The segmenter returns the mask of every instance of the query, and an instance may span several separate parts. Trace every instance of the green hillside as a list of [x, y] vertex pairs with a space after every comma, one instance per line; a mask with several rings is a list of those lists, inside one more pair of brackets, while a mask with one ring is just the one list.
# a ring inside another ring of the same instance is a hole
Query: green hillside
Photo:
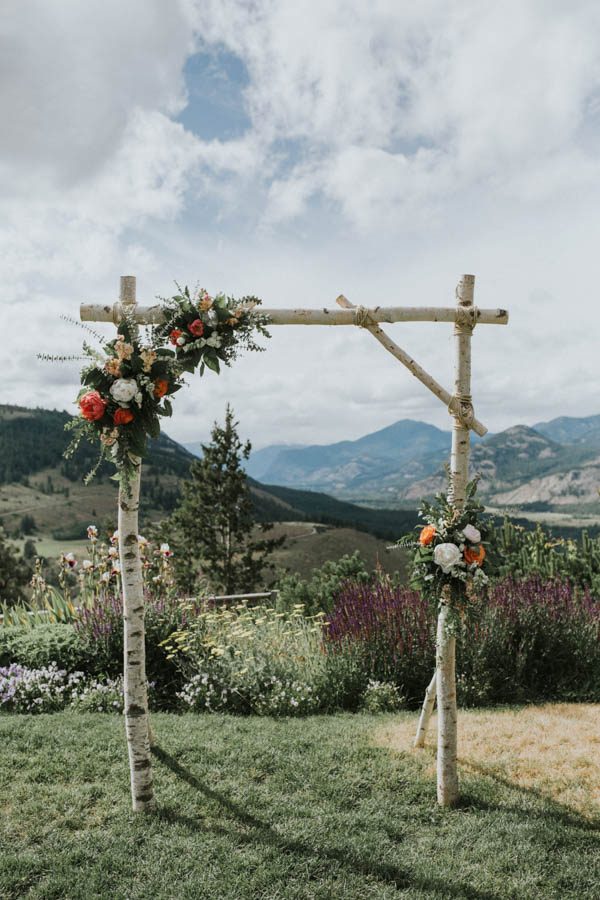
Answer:
[[[69, 441], [69, 435], [63, 428], [71, 417], [64, 411], [0, 406], [0, 522], [10, 531], [16, 529], [25, 514], [34, 517], [38, 536], [52, 537], [56, 540], [73, 540], [84, 537], [87, 525], [91, 520], [107, 521], [115, 516], [116, 487], [109, 464], [104, 464], [89, 487], [83, 484], [83, 479], [97, 461], [97, 450], [91, 446], [82, 444], [72, 459], [65, 460], [62, 455]], [[334, 499], [325, 494], [263, 485], [250, 479], [256, 518], [260, 522], [310, 522], [342, 527], [369, 533], [379, 539], [390, 540], [410, 529], [416, 522], [415, 512], [368, 509]], [[142, 523], [160, 518], [174, 508], [178, 497], [180, 480], [186, 477], [195, 456], [163, 433], [159, 439], [151, 443], [147, 460], [144, 465], [141, 513]]]

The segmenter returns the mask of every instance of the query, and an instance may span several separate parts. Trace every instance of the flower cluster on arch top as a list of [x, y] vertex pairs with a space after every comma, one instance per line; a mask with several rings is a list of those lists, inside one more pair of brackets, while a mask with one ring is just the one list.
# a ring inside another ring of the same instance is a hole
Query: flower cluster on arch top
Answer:
[[138, 463], [147, 453], [148, 439], [159, 438], [161, 417], [172, 416], [172, 396], [182, 387], [184, 374], [198, 371], [202, 376], [207, 368], [218, 374], [221, 364], [230, 365], [242, 350], [260, 351], [264, 349], [255, 342], [255, 335], [269, 336], [266, 327], [269, 320], [257, 309], [261, 301], [255, 297], [245, 297], [240, 300], [220, 294], [212, 297], [203, 288], [192, 292], [186, 286], [176, 295], [162, 301], [163, 320], [160, 325], [140, 329], [135, 320], [135, 312], [124, 307], [115, 338], [107, 341], [100, 335], [87, 328], [101, 346], [99, 350], [84, 342], [83, 352], [89, 360], [81, 372], [81, 388], [77, 398], [80, 414], [66, 425], [74, 434], [66, 455], [72, 455], [82, 439], [98, 440], [100, 447], [98, 462], [86, 480], [91, 478], [103, 460], [108, 459], [116, 465], [116, 477], [127, 490]]

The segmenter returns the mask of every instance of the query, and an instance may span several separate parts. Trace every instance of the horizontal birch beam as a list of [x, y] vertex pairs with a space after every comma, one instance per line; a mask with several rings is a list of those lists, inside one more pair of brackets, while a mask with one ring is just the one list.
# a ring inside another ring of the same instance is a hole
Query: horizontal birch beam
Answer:
[[[261, 308], [260, 312], [269, 317], [270, 325], [356, 325], [356, 311], [351, 309], [275, 309]], [[440, 322], [455, 323], [457, 316], [457, 307], [369, 307], [369, 316], [372, 321], [385, 323], [408, 322]], [[121, 303], [116, 303], [111, 305], [91, 304], [82, 304], [80, 308], [81, 321], [110, 322], [117, 324], [122, 316]], [[508, 312], [503, 309], [483, 309], [473, 308], [473, 324], [495, 324], [504, 325], [508, 323]], [[163, 320], [162, 305], [135, 306], [136, 321], [141, 324], [161, 324]]]

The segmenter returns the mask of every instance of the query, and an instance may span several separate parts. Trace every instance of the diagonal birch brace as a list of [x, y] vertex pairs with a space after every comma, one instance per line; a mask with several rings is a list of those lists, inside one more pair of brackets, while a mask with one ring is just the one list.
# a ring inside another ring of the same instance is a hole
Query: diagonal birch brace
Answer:
[[[459, 399], [448, 392], [385, 333], [372, 318], [371, 311], [362, 307], [357, 307], [349, 301], [343, 294], [336, 299], [338, 305], [355, 311], [355, 323], [369, 331], [372, 335], [422, 383], [445, 404], [451, 414], [469, 417], [469, 410], [461, 410]], [[469, 421], [469, 427], [482, 437], [487, 433], [488, 429], [472, 416]]]
[[[355, 325], [365, 328], [397, 359], [445, 404], [453, 418], [450, 501], [457, 508], [462, 507], [468, 475], [471, 430], [482, 436], [488, 430], [474, 417], [471, 395], [471, 365], [470, 344], [473, 328], [478, 324], [508, 324], [508, 312], [503, 309], [479, 309], [473, 305], [474, 275], [463, 275], [457, 288], [457, 305], [453, 307], [355, 307], [341, 294], [337, 301], [341, 309], [262, 309], [272, 325]], [[444, 806], [454, 805], [458, 797], [457, 756], [457, 723], [455, 669], [455, 639], [447, 626], [449, 607], [441, 597], [438, 625], [435, 674], [427, 690], [414, 746], [423, 746], [427, 726], [437, 694], [439, 710], [438, 723], [438, 802]], [[379, 323], [414, 322], [420, 321], [453, 323], [456, 353], [454, 393], [450, 394], [403, 350], [379, 327]], [[119, 323], [123, 312], [123, 301], [107, 305], [82, 304], [80, 310], [81, 320], [87, 321]], [[135, 306], [135, 321], [141, 324], [159, 324], [164, 320], [161, 305]], [[139, 738], [143, 757], [147, 758], [148, 727], [147, 714]], [[140, 798], [142, 807], [153, 803], [151, 773], [148, 771], [148, 793]], [[121, 297], [131, 310], [131, 298]]]

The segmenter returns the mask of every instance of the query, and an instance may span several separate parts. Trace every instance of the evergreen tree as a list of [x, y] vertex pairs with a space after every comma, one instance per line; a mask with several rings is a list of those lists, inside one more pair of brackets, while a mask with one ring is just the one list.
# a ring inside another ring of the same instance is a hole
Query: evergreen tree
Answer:
[[14, 547], [7, 542], [5, 532], [0, 528], [0, 602], [5, 602], [9, 604], [16, 603], [25, 599], [24, 589], [31, 576], [31, 570], [23, 558]]
[[253, 539], [253, 533], [257, 529], [264, 533], [271, 527], [268, 523], [255, 524], [252, 500], [242, 462], [248, 459], [251, 449], [251, 442], [242, 443], [237, 432], [237, 427], [231, 407], [227, 405], [224, 426], [214, 424], [211, 434], [211, 444], [202, 445], [202, 458], [192, 463], [188, 480], [183, 483], [181, 501], [163, 531], [174, 546], [177, 577], [182, 589], [192, 592], [200, 572], [208, 579], [212, 590], [227, 594], [250, 592], [259, 584], [263, 570], [274, 568], [267, 558], [285, 539]]

